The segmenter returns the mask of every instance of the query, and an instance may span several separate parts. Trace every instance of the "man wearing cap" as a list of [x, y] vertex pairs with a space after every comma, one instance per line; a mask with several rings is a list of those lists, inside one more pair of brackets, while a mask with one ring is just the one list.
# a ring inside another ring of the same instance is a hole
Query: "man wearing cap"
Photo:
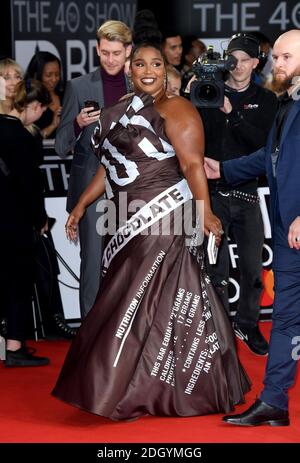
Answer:
[[[259, 330], [258, 323], [260, 307], [259, 301], [262, 289], [261, 277], [262, 267], [262, 254], [264, 238], [264, 231], [257, 190], [257, 179], [252, 179], [234, 187], [226, 183], [225, 179], [209, 180], [209, 186], [213, 211], [222, 221], [225, 236], [220, 246], [217, 264], [208, 267], [212, 281], [226, 308], [229, 312], [228, 292], [229, 272], [229, 265], [228, 234], [234, 238], [237, 245], [239, 259], [238, 263], [240, 275], [240, 295], [236, 313], [233, 324], [236, 335], [245, 342], [252, 352], [258, 355], [266, 355], [268, 351], [268, 344]], [[205, 150], [206, 156], [219, 161], [231, 160], [241, 156], [247, 155], [264, 146], [275, 116], [277, 105], [276, 96], [271, 92], [260, 87], [251, 81], [252, 72], [258, 64], [259, 45], [257, 39], [251, 35], [237, 34], [231, 40], [228, 46], [227, 53], [235, 56], [237, 63], [235, 69], [229, 72], [225, 85], [225, 95], [223, 108], [207, 108], [201, 109], [201, 116], [204, 124], [206, 144]]]

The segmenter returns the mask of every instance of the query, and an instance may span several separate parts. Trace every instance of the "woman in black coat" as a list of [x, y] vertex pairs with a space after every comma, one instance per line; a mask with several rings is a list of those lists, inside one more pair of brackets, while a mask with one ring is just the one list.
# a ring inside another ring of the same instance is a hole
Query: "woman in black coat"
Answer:
[[46, 358], [34, 356], [25, 345], [26, 319], [31, 302], [33, 275], [34, 251], [34, 239], [35, 233], [44, 233], [47, 229], [47, 217], [44, 205], [42, 182], [38, 166], [39, 150], [36, 140], [24, 126], [30, 125], [42, 115], [50, 101], [49, 92], [39, 81], [27, 80], [17, 84], [14, 108], [8, 115], [0, 115], [0, 142], [1, 146], [0, 163], [0, 209], [1, 213], [0, 230], [0, 308], [7, 320], [6, 366], [36, 366], [48, 364], [50, 360]]

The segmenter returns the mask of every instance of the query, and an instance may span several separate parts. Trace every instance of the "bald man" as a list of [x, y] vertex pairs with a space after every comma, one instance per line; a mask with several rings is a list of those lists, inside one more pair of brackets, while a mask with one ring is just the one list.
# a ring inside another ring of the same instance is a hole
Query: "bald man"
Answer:
[[248, 156], [220, 163], [207, 157], [205, 167], [208, 178], [216, 179], [223, 175], [228, 183], [235, 185], [246, 180], [266, 174], [270, 188], [270, 201], [273, 247], [273, 265], [275, 285], [275, 295], [273, 309], [273, 320], [268, 359], [264, 381], [264, 388], [260, 396], [250, 408], [241, 414], [225, 416], [223, 422], [243, 426], [254, 426], [266, 424], [273, 426], [289, 426], [288, 399], [288, 390], [294, 383], [297, 364], [300, 354], [300, 97], [298, 93], [300, 86], [300, 48], [300, 30], [291, 30], [281, 35], [274, 44], [273, 52], [274, 70], [274, 85], [279, 95], [279, 107], [274, 124], [269, 134], [266, 146]]

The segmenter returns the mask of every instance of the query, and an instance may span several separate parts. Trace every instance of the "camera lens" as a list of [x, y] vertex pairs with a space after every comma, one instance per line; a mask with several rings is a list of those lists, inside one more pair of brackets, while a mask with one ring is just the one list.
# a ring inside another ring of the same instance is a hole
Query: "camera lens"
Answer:
[[203, 84], [198, 87], [198, 95], [197, 95], [200, 100], [204, 100], [210, 102], [214, 101], [214, 100], [218, 99], [218, 98], [220, 94], [219, 88], [215, 85], [209, 84]]
[[196, 107], [203, 108], [205, 107], [210, 108], [218, 108], [224, 105], [224, 82], [221, 76], [220, 79], [214, 75], [211, 76], [205, 76], [205, 79], [199, 80], [192, 82], [191, 87], [191, 101]]

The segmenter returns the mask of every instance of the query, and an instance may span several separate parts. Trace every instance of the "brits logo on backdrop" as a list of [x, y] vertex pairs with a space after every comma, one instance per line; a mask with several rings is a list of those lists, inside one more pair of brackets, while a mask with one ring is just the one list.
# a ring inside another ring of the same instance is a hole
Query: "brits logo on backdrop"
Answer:
[[245, 104], [243, 107], [243, 109], [248, 110], [254, 109], [258, 109], [259, 107], [259, 105], [257, 104]]
[[62, 60], [60, 54], [56, 46], [51, 42], [44, 40], [15, 40], [15, 59], [25, 71], [31, 59], [35, 54], [37, 50], [46, 51], [51, 53], [58, 57], [61, 62]]

